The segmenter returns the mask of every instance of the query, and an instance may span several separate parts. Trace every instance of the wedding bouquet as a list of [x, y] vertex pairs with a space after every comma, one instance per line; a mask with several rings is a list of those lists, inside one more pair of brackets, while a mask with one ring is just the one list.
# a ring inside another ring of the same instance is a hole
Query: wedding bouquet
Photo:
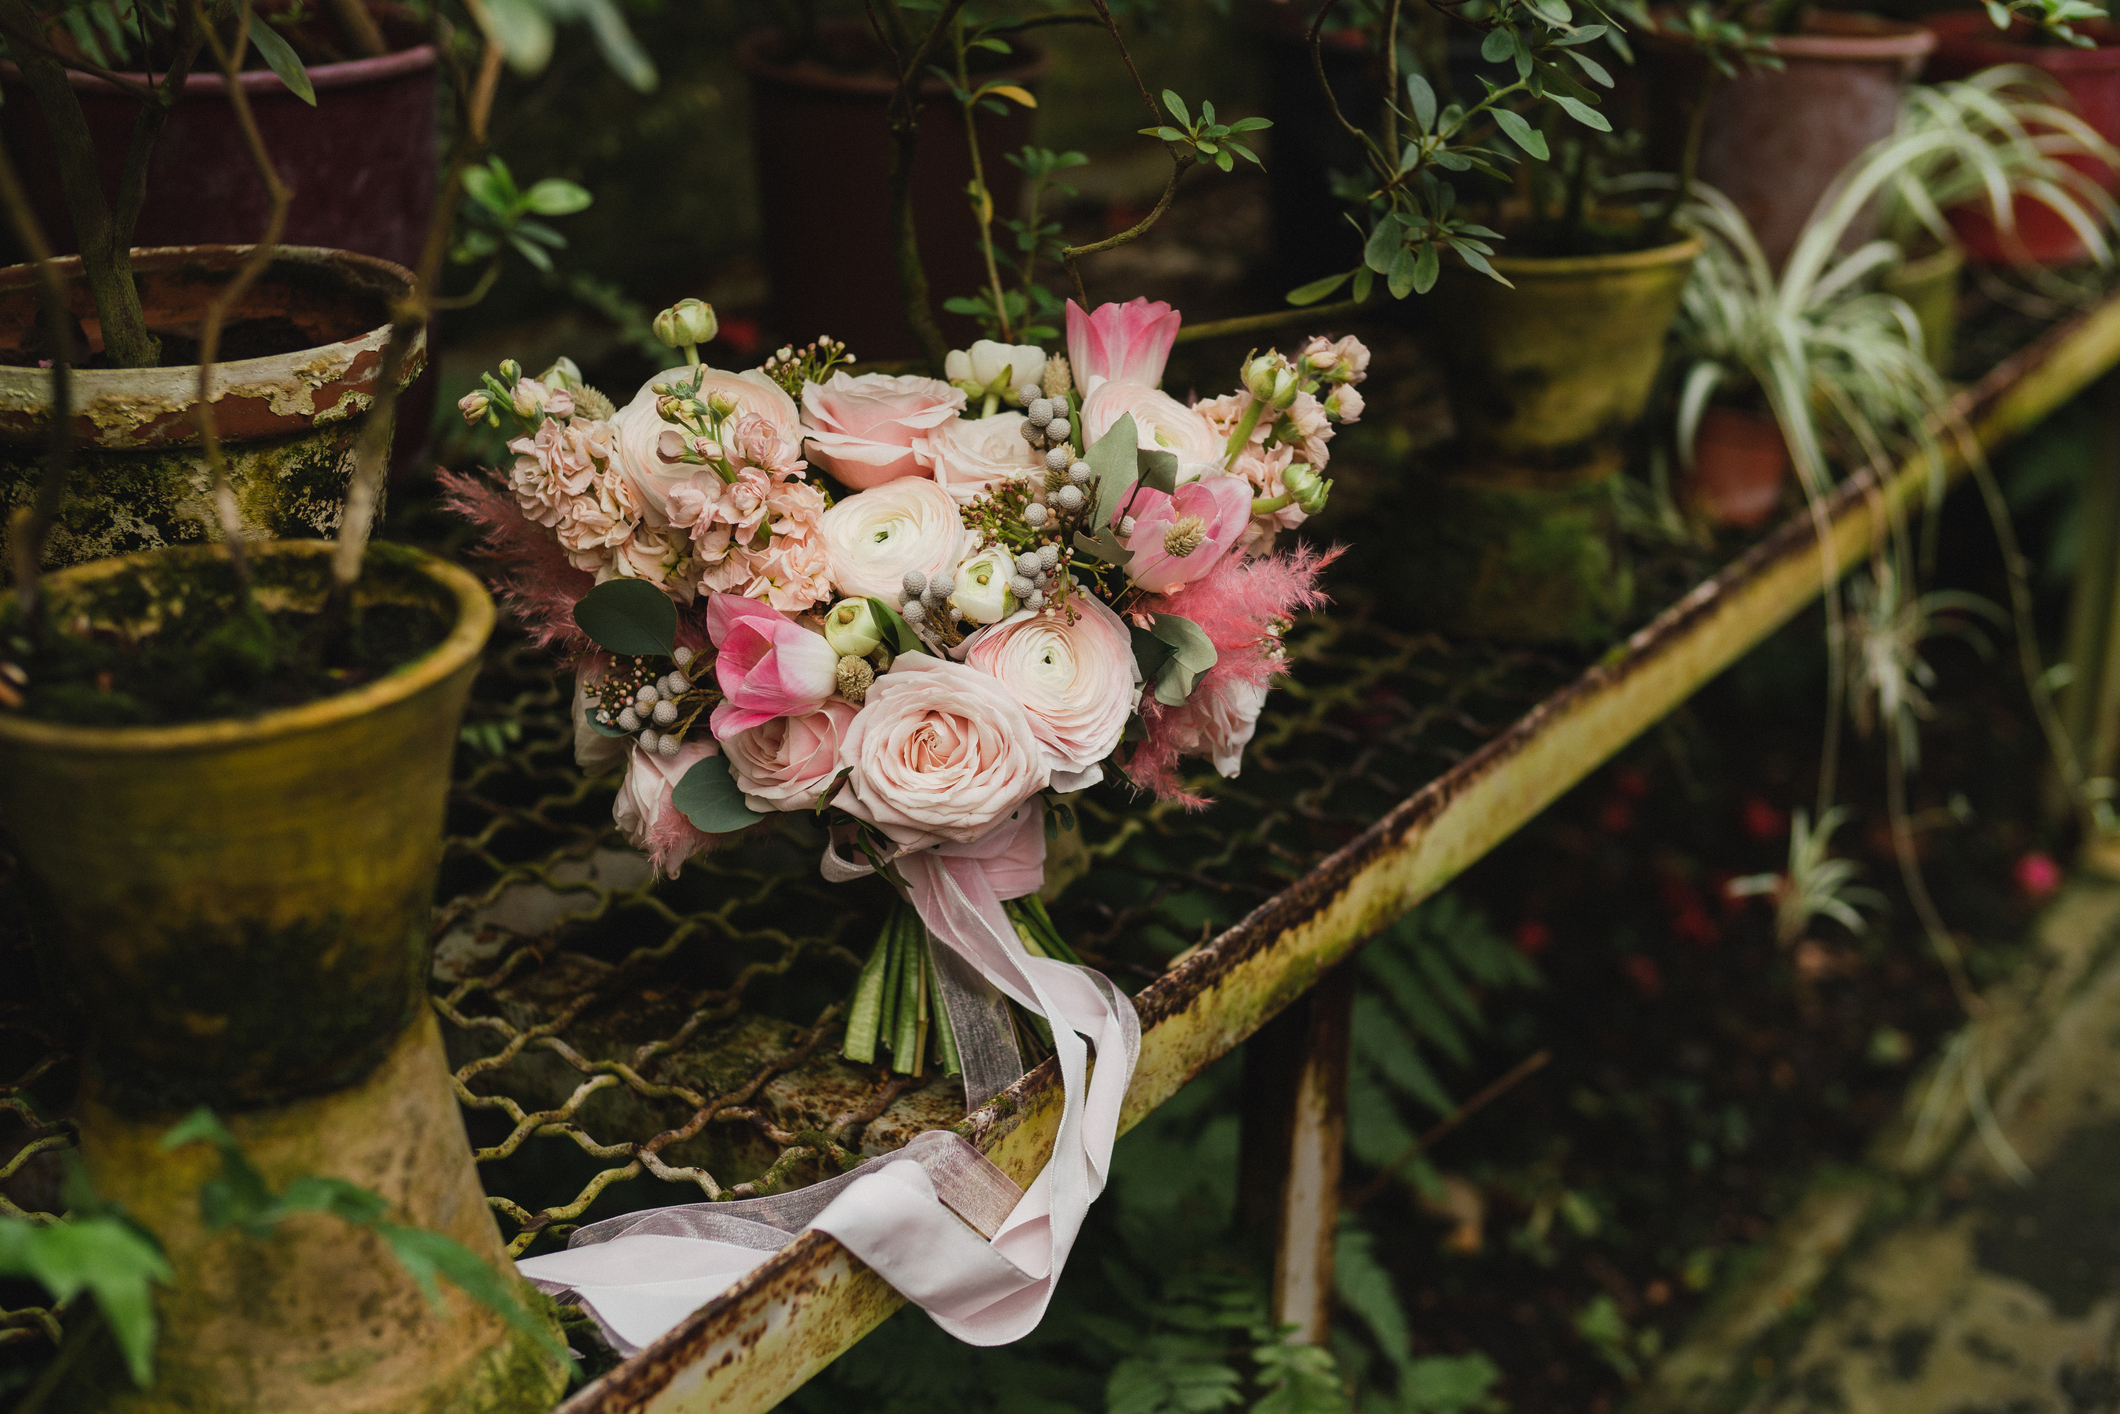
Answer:
[[[1087, 1175], [1019, 1208], [1012, 1225], [1044, 1216], [1050, 1249], [1017, 1263], [1027, 1284], [1050, 1282], [1103, 1173], [1139, 1034], [1126, 996], [1076, 961], [1039, 903], [1047, 839], [1067, 812], [1065, 797], [1116, 771], [1137, 790], [1204, 806], [1179, 780], [1178, 760], [1197, 755], [1233, 777], [1256, 725], [1293, 614], [1324, 602], [1316, 580], [1332, 555], [1274, 541], [1324, 505], [1334, 427], [1358, 419], [1369, 351], [1351, 337], [1246, 357], [1235, 392], [1188, 404], [1158, 388], [1181, 318], [1169, 305], [1139, 300], [1086, 312], [1068, 303], [1066, 355], [984, 341], [949, 356], [945, 378], [848, 372], [845, 348], [826, 338], [737, 373], [701, 366], [696, 348], [716, 333], [712, 309], [688, 300], [658, 317], [657, 333], [687, 356], [618, 408], [564, 360], [534, 379], [509, 363], [460, 405], [468, 420], [515, 425], [514, 462], [501, 477], [444, 474], [451, 505], [483, 527], [505, 600], [538, 640], [577, 661], [576, 751], [585, 770], [625, 769], [613, 822], [667, 874], [782, 811], [812, 814], [830, 831], [821, 868], [835, 882], [880, 872], [900, 894], [849, 1004], [846, 1055], [919, 1074], [933, 1055], [976, 1105], [1023, 1074], [1026, 1047], [1057, 1054], [1077, 1130], [1056, 1149]], [[958, 1322], [921, 1302], [966, 1339], [1014, 1338], [1022, 1313]], [[1086, 1035], [1101, 1058], [1082, 1111]], [[821, 470], [846, 490], [835, 498], [811, 474]]]

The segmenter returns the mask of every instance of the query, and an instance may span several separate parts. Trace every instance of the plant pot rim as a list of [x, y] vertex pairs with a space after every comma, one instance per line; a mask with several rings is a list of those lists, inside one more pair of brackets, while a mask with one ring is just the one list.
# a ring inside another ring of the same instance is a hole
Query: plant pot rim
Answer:
[[[896, 81], [881, 75], [840, 73], [813, 63], [785, 63], [771, 56], [786, 32], [778, 26], [755, 30], [743, 36], [735, 47], [736, 58], [749, 79], [862, 99], [888, 99], [896, 90]], [[1010, 40], [1017, 50], [1009, 62], [993, 72], [992, 77], [1004, 77], [1021, 84], [1043, 79], [1051, 63], [1047, 50], [1036, 41], [1019, 35]], [[933, 75], [923, 75], [919, 90], [920, 97], [931, 100], [947, 96], [950, 86]], [[820, 32], [866, 32], [866, 26], [859, 20], [838, 19], [819, 21]]]
[[[1868, 63], [1922, 59], [1935, 49], [1939, 37], [1922, 24], [1892, 20], [1863, 12], [1814, 11], [1807, 23], [1814, 28], [1808, 33], [1765, 37], [1772, 51], [1781, 58], [1814, 61]], [[1660, 8], [1652, 12], [1653, 26], [1646, 37], [1654, 45], [1691, 51], [1695, 47], [1686, 35], [1665, 30], [1664, 22], [1677, 13], [1673, 8]]]
[[[310, 66], [306, 71], [316, 92], [359, 86], [434, 68], [437, 54], [431, 43], [421, 44], [381, 55]], [[220, 99], [225, 95], [225, 77], [217, 72], [187, 74], [180, 97], [185, 100]], [[241, 71], [238, 82], [246, 95], [257, 96], [292, 92], [270, 68]], [[80, 92], [124, 97], [124, 91], [100, 76], [69, 69], [64, 72], [71, 87]], [[16, 85], [24, 82], [20, 69], [13, 61], [0, 61], [0, 81]], [[161, 76], [153, 73], [131, 72], [121, 76], [144, 86], [155, 84]]]
[[1497, 271], [1536, 280], [1570, 278], [1627, 273], [1692, 262], [1702, 250], [1703, 242], [1699, 236], [1686, 236], [1670, 243], [1642, 250], [1580, 256], [1490, 256], [1489, 261]]
[[2006, 30], [1996, 29], [1983, 11], [1936, 13], [1921, 21], [1937, 38], [1940, 46], [1966, 55], [1992, 55], [1991, 62], [2012, 62], [2032, 65], [2053, 72], [2100, 71], [2120, 67], [2120, 25], [2109, 21], [2078, 21], [2071, 26], [2097, 41], [2095, 48], [2084, 49], [2063, 45], [2049, 46], [2024, 42], [2019, 36], [2029, 32], [2030, 26], [2019, 23]]
[[[457, 606], [457, 619], [446, 638], [427, 653], [352, 691], [247, 718], [226, 718], [174, 725], [111, 727], [76, 726], [0, 714], [0, 742], [14, 748], [73, 754], [159, 755], [254, 744], [319, 731], [402, 702], [454, 674], [480, 652], [495, 623], [495, 610], [490, 596], [477, 577], [453, 563], [408, 546], [391, 547], [415, 558], [417, 571], [449, 591]], [[227, 549], [220, 544], [187, 544], [79, 565], [43, 576], [44, 585], [70, 585], [109, 577], [160, 558], [175, 555], [226, 557]], [[336, 542], [320, 540], [252, 541], [247, 547], [251, 557], [333, 555]], [[12, 590], [0, 602], [12, 600]]]
[[[376, 383], [392, 327], [388, 319], [360, 334], [305, 349], [216, 364], [213, 393], [216, 405], [246, 400], [263, 406], [249, 425], [222, 427], [222, 438], [278, 435], [300, 431], [322, 419], [319, 395], [332, 400], [325, 413]], [[130, 449], [197, 444], [194, 416], [200, 376], [197, 364], [153, 369], [72, 369], [74, 429], [81, 444]], [[280, 246], [271, 262], [322, 268], [341, 278], [350, 289], [366, 289], [388, 301], [414, 288], [414, 273], [379, 257], [324, 247]], [[48, 437], [50, 373], [44, 368], [0, 364], [0, 443], [32, 443]], [[254, 247], [249, 245], [135, 247], [131, 253], [135, 275], [201, 262], [237, 269]], [[0, 294], [33, 288], [38, 280], [35, 265], [0, 267]], [[402, 375], [408, 385], [424, 364], [425, 330], [420, 331]], [[81, 277], [81, 256], [55, 257], [62, 281], [73, 283]], [[353, 407], [338, 415], [350, 416], [364, 409]]]

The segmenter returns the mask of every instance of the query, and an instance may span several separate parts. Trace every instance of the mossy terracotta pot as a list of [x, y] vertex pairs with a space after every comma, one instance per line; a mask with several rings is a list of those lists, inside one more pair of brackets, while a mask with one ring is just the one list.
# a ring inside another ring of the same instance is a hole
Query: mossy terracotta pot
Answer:
[[[79, 1005], [89, 1030], [81, 1106], [81, 1150], [98, 1193], [123, 1204], [161, 1240], [176, 1276], [157, 1291], [156, 1383], [146, 1392], [84, 1360], [54, 1407], [144, 1414], [546, 1410], [563, 1378], [538, 1347], [457, 1292], [439, 1315], [374, 1235], [322, 1215], [292, 1220], [266, 1241], [202, 1227], [197, 1192], [218, 1161], [202, 1145], [161, 1152], [160, 1137], [196, 1105], [212, 1106], [275, 1186], [309, 1173], [344, 1177], [384, 1196], [394, 1220], [441, 1231], [510, 1271], [485, 1204], [424, 989], [430, 913], [457, 722], [494, 615], [489, 597], [469, 573], [413, 551], [376, 546], [363, 573], [361, 601], [427, 605], [452, 627], [439, 647], [347, 693], [254, 716], [169, 726], [85, 727], [0, 714], [0, 813], [20, 855], [45, 963]], [[181, 574], [143, 580], [135, 575], [226, 555], [219, 547], [186, 547], [75, 568], [44, 581], [58, 621], [147, 625]], [[298, 540], [253, 547], [259, 599], [266, 607], [322, 603], [332, 545]]]
[[1683, 473], [1679, 492], [1688, 509], [1715, 526], [1752, 530], [1768, 521], [1780, 509], [1790, 479], [1791, 459], [1780, 426], [1771, 415], [1725, 406], [1710, 406], [1703, 414], [1695, 436], [1693, 464]]
[[[229, 317], [211, 399], [246, 537], [263, 541], [335, 534], [361, 417], [376, 397], [393, 303], [411, 290], [412, 273], [387, 261], [343, 251], [285, 246]], [[153, 369], [77, 368], [71, 392], [75, 452], [66, 504], [46, 544], [45, 565], [53, 568], [221, 536], [196, 422], [200, 370], [183, 357], [208, 307], [249, 254], [245, 245], [137, 249], [132, 257], [151, 331], [163, 339], [167, 366]], [[39, 312], [35, 269], [18, 265], [0, 270], [0, 551], [5, 549], [5, 515], [35, 495], [54, 409]], [[100, 326], [76, 256], [58, 261], [90, 355], [101, 351]], [[422, 335], [403, 371], [401, 387], [417, 375], [426, 360]]]

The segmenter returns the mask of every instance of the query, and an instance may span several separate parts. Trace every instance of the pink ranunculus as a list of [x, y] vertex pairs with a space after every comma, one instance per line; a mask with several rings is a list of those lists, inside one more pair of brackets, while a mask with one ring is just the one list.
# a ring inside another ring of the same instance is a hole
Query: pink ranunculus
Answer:
[[778, 717], [727, 737], [722, 743], [734, 779], [750, 808], [761, 813], [809, 811], [815, 807], [816, 797], [837, 774], [840, 745], [856, 713], [854, 705], [833, 698], [807, 714]]
[[1067, 344], [1072, 374], [1078, 386], [1093, 393], [1097, 378], [1154, 388], [1161, 383], [1165, 367], [1183, 318], [1169, 304], [1137, 298], [1125, 304], [1106, 303], [1090, 314], [1070, 299], [1067, 309]]
[[1043, 454], [1031, 447], [1022, 434], [1024, 415], [1019, 412], [1002, 412], [986, 418], [958, 418], [940, 425], [926, 437], [926, 447], [934, 462], [934, 479], [947, 489], [958, 504], [967, 504], [980, 493], [1005, 480], [1023, 477], [1043, 468]]
[[845, 485], [862, 491], [902, 477], [930, 474], [934, 465], [925, 440], [936, 428], [955, 418], [966, 402], [966, 394], [940, 380], [914, 375], [850, 374], [838, 371], [825, 383], [804, 385], [802, 419], [811, 456]]
[[1080, 779], [1098, 768], [1116, 747], [1138, 699], [1141, 677], [1127, 624], [1094, 594], [1080, 592], [1069, 595], [1066, 609], [1022, 614], [980, 630], [965, 643], [964, 662], [998, 680], [1023, 707], [1047, 755], [1059, 789], [1082, 789], [1096, 778]]
[[704, 733], [691, 733], [674, 756], [664, 757], [635, 745], [629, 748], [626, 773], [613, 806], [613, 822], [635, 848], [647, 854], [661, 873], [675, 878], [686, 860], [706, 851], [725, 836], [709, 835], [694, 828], [673, 803], [674, 787], [697, 762], [718, 754], [718, 745]]
[[[1168, 594], [1205, 576], [1242, 539], [1251, 517], [1252, 489], [1247, 479], [1234, 475], [1214, 474], [1180, 485], [1173, 496], [1153, 489], [1138, 490], [1130, 501], [1135, 533], [1125, 541], [1130, 557], [1126, 572], [1133, 583], [1149, 593]], [[1199, 540], [1185, 556], [1172, 553], [1194, 534]]]
[[1050, 769], [1025, 710], [998, 680], [966, 665], [922, 653], [898, 656], [889, 672], [874, 681], [840, 746], [839, 767], [850, 772], [835, 804], [876, 827], [906, 851], [947, 843], [971, 844], [1004, 821], [1050, 782]]
[[644, 384], [633, 400], [612, 418], [616, 431], [617, 463], [636, 484], [648, 523], [658, 528], [667, 523], [669, 490], [698, 476], [716, 474], [702, 466], [681, 460], [687, 449], [688, 433], [661, 417], [654, 388], [657, 383], [688, 386], [696, 374], [701, 380], [698, 395], [703, 401], [719, 395], [735, 407], [738, 426], [746, 413], [758, 416], [783, 437], [792, 441], [799, 433], [800, 418], [796, 406], [783, 389], [755, 369], [736, 373], [678, 367], [662, 372]]
[[1122, 416], [1131, 415], [1135, 421], [1138, 446], [1143, 449], [1172, 452], [1182, 464], [1213, 464], [1221, 461], [1224, 444], [1203, 415], [1152, 387], [1111, 381], [1100, 384], [1085, 400], [1080, 414], [1087, 446], [1104, 437]]
[[725, 701], [714, 709], [711, 728], [719, 740], [774, 718], [813, 711], [834, 692], [838, 655], [819, 632], [795, 623], [767, 605], [737, 594], [716, 593], [709, 598], [706, 616], [708, 632], [716, 648], [715, 673]]
[[953, 577], [962, 558], [967, 537], [956, 502], [939, 484], [924, 477], [908, 477], [843, 498], [823, 513], [821, 524], [831, 579], [842, 595], [857, 597], [875, 596], [897, 604], [906, 572], [917, 571], [929, 580]]

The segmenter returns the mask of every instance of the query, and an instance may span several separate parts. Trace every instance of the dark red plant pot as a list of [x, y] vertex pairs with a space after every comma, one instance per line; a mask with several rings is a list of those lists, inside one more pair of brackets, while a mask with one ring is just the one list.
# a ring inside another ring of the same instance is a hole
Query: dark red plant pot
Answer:
[[[2029, 26], [1998, 30], [1983, 11], [1933, 15], [1922, 22], [1938, 39], [1927, 72], [1935, 79], [1958, 79], [2000, 64], [2028, 65], [2049, 74], [2066, 92], [2080, 117], [2110, 143], [2120, 144], [2120, 28], [2107, 23], [2079, 23], [2073, 27], [2099, 41], [2095, 49], [2029, 43]], [[2012, 206], [2017, 240], [2011, 243], [1984, 209], [1969, 207], [1950, 212], [1951, 225], [1972, 259], [1991, 264], [2065, 265], [2084, 259], [2089, 253], [2073, 229], [2048, 206], [2019, 195]], [[2091, 157], [2062, 159], [2111, 191], [2120, 191], [2120, 172]]]
[[[921, 352], [904, 314], [896, 271], [888, 181], [891, 142], [886, 111], [895, 85], [880, 75], [856, 70], [876, 53], [864, 25], [849, 20], [819, 25], [819, 48], [833, 63], [787, 62], [781, 32], [768, 30], [746, 36], [736, 53], [750, 80], [753, 142], [758, 173], [764, 255], [771, 286], [769, 318], [778, 339], [805, 342], [824, 333], [845, 341], [857, 359], [911, 358]], [[966, 188], [973, 174], [962, 114], [939, 79], [924, 82], [912, 187], [914, 229], [936, 312], [949, 297], [976, 295], [987, 281]], [[1013, 252], [1001, 224], [1017, 213], [1022, 197], [1022, 175], [1003, 155], [1021, 149], [1034, 136], [1031, 111], [1010, 102], [1004, 115], [981, 112], [977, 120], [983, 176], [994, 201], [997, 257], [1005, 262]], [[1011, 66], [976, 76], [1036, 89], [1047, 67], [1044, 53], [1019, 40]], [[980, 336], [971, 319], [941, 314], [942, 329], [954, 348]]]
[[[1718, 79], [1711, 89], [1698, 166], [1698, 177], [1727, 195], [1747, 218], [1769, 263], [1777, 270], [1784, 264], [1818, 201], [1836, 176], [1867, 147], [1892, 133], [1904, 87], [1917, 76], [1936, 39], [1921, 27], [1860, 14], [1814, 10], [1804, 33], [1771, 39], [1782, 69], [1741, 68], [1738, 79]], [[1678, 170], [1690, 107], [1700, 89], [1704, 61], [1690, 41], [1662, 32], [1649, 35], [1642, 48], [1643, 87], [1653, 162], [1662, 171]], [[1872, 229], [1858, 218], [1847, 234], [1850, 245], [1867, 239]]]
[[[317, 104], [304, 104], [267, 69], [245, 71], [240, 80], [268, 150], [293, 194], [282, 243], [346, 250], [416, 268], [435, 198], [437, 182], [437, 80], [434, 51], [407, 10], [376, 6], [386, 36], [402, 47], [384, 56], [310, 66]], [[220, 73], [191, 73], [150, 159], [146, 196], [131, 244], [136, 248], [250, 243], [260, 238], [270, 209], [265, 187], [247, 153]], [[75, 253], [79, 246], [43, 117], [13, 64], [0, 63], [0, 131], [55, 253]], [[93, 137], [106, 197], [115, 196], [138, 102], [99, 77], [68, 73]], [[435, 373], [430, 369], [401, 398], [398, 416], [398, 470], [424, 441], [433, 410]]]
[[1680, 490], [1687, 507], [1714, 525], [1743, 529], [1755, 528], [1769, 520], [1780, 507], [1791, 464], [1785, 440], [1774, 417], [1731, 407], [1711, 406], [1704, 412], [1695, 437], [1694, 464], [1684, 475]]

